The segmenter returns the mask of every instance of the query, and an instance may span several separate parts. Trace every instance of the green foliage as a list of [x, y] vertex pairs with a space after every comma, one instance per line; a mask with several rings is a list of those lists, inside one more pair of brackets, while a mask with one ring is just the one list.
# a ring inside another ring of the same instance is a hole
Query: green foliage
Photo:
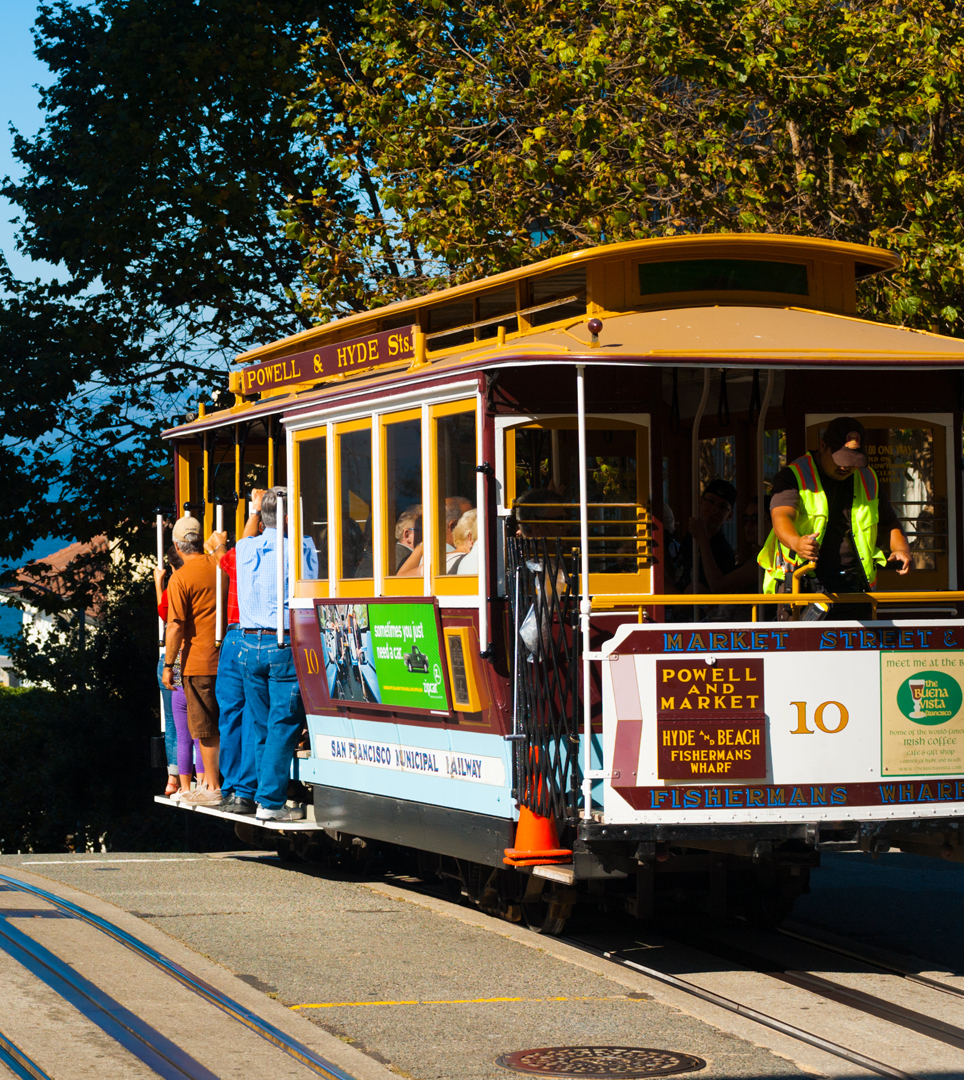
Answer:
[[360, 39], [344, 53], [347, 77], [334, 74], [332, 34], [320, 34], [307, 54], [318, 72], [310, 92], [293, 103], [295, 122], [332, 161], [332, 179], [371, 193], [337, 251], [329, 234], [310, 225], [327, 197], [291, 203], [287, 215], [289, 234], [307, 242], [313, 308], [322, 315], [351, 302], [346, 279], [376, 303], [596, 244], [679, 233], [737, 231], [784, 232], [874, 244], [899, 252], [905, 267], [863, 291], [865, 313], [911, 326], [954, 332], [964, 309], [964, 227], [961, 76], [964, 32], [960, 5], [921, 0], [742, 0], [682, 0], [674, 6], [646, 0], [456, 0], [372, 0], [360, 17]]
[[[312, 0], [204, 0], [100, 0], [83, 6], [62, 0], [40, 6], [36, 29], [37, 55], [50, 67], [54, 82], [40, 94], [46, 123], [36, 138], [15, 137], [14, 154], [27, 170], [23, 182], [5, 181], [2, 194], [20, 208], [20, 245], [27, 255], [56, 264], [61, 279], [50, 284], [13, 281], [0, 255], [0, 365], [4, 373], [3, 431], [0, 465], [15, 480], [0, 492], [0, 556], [15, 558], [36, 539], [50, 534], [87, 539], [101, 530], [115, 534], [149, 516], [168, 480], [158, 433], [191, 400], [224, 386], [227, 361], [240, 350], [311, 325], [297, 294], [302, 248], [283, 236], [277, 215], [291, 197], [309, 198], [326, 173], [324, 162], [293, 126], [285, 103], [308, 82], [299, 52], [311, 26], [350, 26], [351, 10]], [[337, 206], [323, 226], [338, 229]], [[334, 202], [345, 194], [334, 184]], [[30, 516], [13, 513], [28, 504]]]
[[[48, 686], [0, 691], [0, 852], [176, 849], [184, 844], [183, 823], [151, 802], [163, 774], [150, 768], [150, 738], [159, 731], [156, 622], [148, 616], [153, 606], [153, 581], [132, 576], [124, 563], [115, 565], [105, 558], [98, 581], [107, 597], [97, 626], [87, 626], [81, 640], [77, 619], [67, 607], [61, 633], [38, 647], [20, 636], [3, 641], [21, 675]], [[81, 605], [85, 586], [81, 585], [66, 602]]]

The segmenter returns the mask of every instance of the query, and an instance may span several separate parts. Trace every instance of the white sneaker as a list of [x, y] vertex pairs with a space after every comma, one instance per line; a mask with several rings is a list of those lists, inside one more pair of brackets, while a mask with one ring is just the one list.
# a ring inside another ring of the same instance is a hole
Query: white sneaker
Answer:
[[192, 792], [183, 795], [181, 801], [189, 805], [204, 806], [217, 806], [222, 801], [221, 788], [213, 789], [203, 786], [195, 788]]
[[304, 820], [306, 815], [305, 807], [301, 805], [293, 807], [284, 806], [276, 809], [264, 807], [259, 804], [256, 813], [256, 820], [286, 822]]

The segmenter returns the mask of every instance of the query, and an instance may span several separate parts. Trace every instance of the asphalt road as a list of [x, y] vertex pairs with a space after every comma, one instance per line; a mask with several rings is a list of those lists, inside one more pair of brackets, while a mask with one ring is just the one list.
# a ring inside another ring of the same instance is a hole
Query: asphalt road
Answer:
[[[309, 865], [283, 864], [267, 852], [203, 855], [112, 854], [72, 856], [3, 856], [0, 865], [20, 869], [103, 899], [155, 927], [402, 1076], [419, 1080], [504, 1079], [510, 1075], [493, 1064], [499, 1054], [533, 1047], [584, 1043], [655, 1047], [695, 1054], [708, 1061], [705, 1077], [766, 1079], [818, 1071], [837, 1077], [865, 1075], [771, 1033], [678, 994], [660, 991], [645, 979], [579, 954], [569, 946], [406, 889], [404, 881], [346, 876]], [[796, 915], [802, 923], [920, 958], [921, 971], [934, 966], [964, 968], [964, 932], [960, 925], [964, 867], [895, 853], [878, 857], [834, 855], [814, 877], [812, 894], [800, 900]]]

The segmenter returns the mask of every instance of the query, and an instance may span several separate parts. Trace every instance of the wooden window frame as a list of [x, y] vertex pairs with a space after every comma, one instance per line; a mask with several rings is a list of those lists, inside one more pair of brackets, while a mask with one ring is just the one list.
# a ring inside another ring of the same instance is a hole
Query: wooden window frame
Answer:
[[[325, 501], [330, 501], [328, 497], [331, 489], [330, 477], [331, 461], [331, 452], [328, 425], [323, 424], [315, 427], [302, 429], [292, 432], [292, 443], [291, 468], [293, 480], [290, 491], [299, 497], [293, 498], [288, 510], [290, 522], [289, 535], [294, 537], [296, 541], [295, 555], [298, 574], [293, 575], [294, 585], [293, 592], [294, 598], [324, 598], [329, 596], [330, 586], [330, 578], [310, 580], [300, 578], [301, 561], [300, 556], [303, 540], [303, 523], [301, 519], [301, 493], [300, 444], [320, 439], [324, 440], [328, 481]], [[328, 510], [330, 535], [332, 514], [330, 504]]]
[[[380, 570], [382, 580], [379, 594], [386, 596], [422, 596], [424, 592], [424, 576], [414, 575], [401, 578], [388, 574], [388, 556], [389, 546], [394, 540], [393, 523], [388, 518], [387, 461], [387, 441], [384, 429], [394, 424], [419, 420], [421, 444], [424, 448], [424, 428], [425, 420], [421, 406], [396, 412], [382, 414], [378, 417], [379, 441], [379, 458], [381, 470], [378, 504], [378, 517], [381, 521], [380, 532], [382, 539], [381, 549], [376, 567], [376, 573]], [[421, 493], [423, 512], [423, 538], [425, 531], [425, 465], [423, 452]], [[388, 532], [391, 526], [392, 530], [391, 537]]]
[[375, 595], [375, 577], [355, 578], [342, 578], [342, 535], [341, 440], [344, 435], [367, 430], [372, 444], [372, 503], [373, 567], [374, 563], [374, 537], [379, 526], [375, 482], [375, 449], [373, 440], [374, 416], [366, 416], [355, 420], [339, 422], [333, 425], [333, 445], [329, 452], [329, 461], [332, 465], [334, 480], [334, 508], [328, 512], [334, 525], [335, 557], [329, 566], [334, 578], [335, 590], [334, 595], [341, 597], [370, 597]]
[[[643, 508], [644, 519], [648, 519], [652, 530], [651, 501], [650, 435], [649, 414], [628, 418], [617, 416], [586, 416], [587, 430], [603, 430], [614, 427], [626, 430], [635, 430], [637, 449], [637, 506]], [[577, 430], [577, 419], [575, 415], [559, 415], [522, 417], [518, 422], [502, 428], [503, 512], [511, 512], [512, 503], [516, 497], [515, 434], [519, 428], [534, 427], [545, 429]], [[588, 587], [589, 593], [612, 594], [647, 594], [652, 592], [653, 575], [650, 567], [638, 570], [634, 573], [590, 573]]]
[[[445, 555], [438, 515], [439, 510], [437, 420], [450, 416], [471, 412], [475, 427], [476, 444], [475, 451], [477, 462], [480, 454], [480, 424], [477, 401], [477, 396], [429, 406], [429, 465], [427, 476], [423, 473], [423, 493], [428, 496], [427, 502], [423, 500], [423, 540], [430, 534], [425, 522], [431, 522], [431, 551], [427, 551], [426, 593], [438, 596], [460, 596], [471, 597], [474, 604], [479, 594], [479, 575], [438, 574], [437, 569], [443, 564]], [[481, 531], [477, 543], [484, 543], [485, 539]], [[480, 556], [480, 568], [484, 563]]]

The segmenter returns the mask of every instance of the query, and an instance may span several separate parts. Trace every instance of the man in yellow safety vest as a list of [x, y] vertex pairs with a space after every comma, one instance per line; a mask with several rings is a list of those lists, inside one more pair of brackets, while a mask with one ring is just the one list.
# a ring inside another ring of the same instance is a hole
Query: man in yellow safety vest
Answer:
[[[878, 567], [895, 560], [901, 564], [898, 574], [908, 574], [912, 564], [908, 543], [886, 493], [880, 490], [878, 479], [864, 452], [865, 430], [859, 421], [850, 417], [837, 417], [826, 427], [817, 452], [798, 458], [777, 474], [772, 488], [771, 511], [773, 529], [757, 559], [765, 571], [764, 592], [791, 591], [792, 572], [809, 561], [817, 564], [801, 584], [806, 591], [849, 593], [868, 591], [874, 587]], [[837, 617], [847, 619], [870, 617], [870, 605], [839, 605]], [[877, 543], [879, 531], [889, 539], [890, 555], [886, 557]]]

